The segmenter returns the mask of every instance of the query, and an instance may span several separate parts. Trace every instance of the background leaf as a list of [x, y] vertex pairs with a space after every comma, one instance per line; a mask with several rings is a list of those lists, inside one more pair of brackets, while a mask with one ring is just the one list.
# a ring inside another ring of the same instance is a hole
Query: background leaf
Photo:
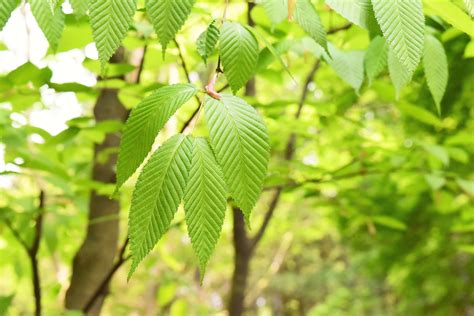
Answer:
[[320, 45], [324, 48], [328, 48], [327, 47], [326, 33], [319, 17], [312, 3], [308, 0], [296, 0], [294, 12], [294, 18], [298, 25], [299, 25]]
[[440, 16], [444, 20], [458, 29], [474, 38], [474, 22], [469, 15], [449, 0], [439, 0], [435, 1], [429, 0], [424, 0], [423, 4], [436, 14]]
[[136, 0], [90, 0], [89, 5], [90, 13], [90, 23], [93, 31], [93, 35], [99, 54], [99, 58], [101, 62], [102, 72], [104, 69], [105, 65], [113, 55], [120, 45], [130, 27], [136, 8]]
[[380, 36], [375, 36], [377, 37], [373, 38], [368, 47], [364, 58], [364, 62], [365, 68], [370, 85], [375, 78], [387, 67], [388, 57], [388, 46], [384, 38]]
[[203, 59], [206, 64], [207, 62], [207, 58], [213, 54], [215, 50], [215, 47], [219, 38], [220, 33], [219, 29], [215, 25], [215, 21], [213, 21], [204, 32], [199, 35], [197, 42], [197, 49], [198, 53]]
[[448, 80], [448, 64], [446, 54], [442, 43], [432, 35], [427, 35], [425, 41], [424, 55], [423, 59], [424, 63], [424, 68], [428, 86], [435, 102], [438, 114], [441, 114], [441, 102], [445, 93]]
[[331, 57], [325, 56], [328, 63], [338, 75], [338, 76], [356, 90], [356, 93], [358, 93], [362, 84], [364, 80], [364, 51], [351, 51], [347, 52], [339, 50], [330, 43], [328, 46]]
[[186, 192], [184, 198], [184, 205], [189, 235], [194, 249], [199, 259], [201, 274], [201, 281], [204, 276], [207, 263], [215, 247], [220, 236], [225, 215], [227, 203], [227, 192], [223, 174], [206, 139], [202, 138], [195, 138], [193, 142], [192, 160]]
[[157, 34], [164, 53], [166, 50], [168, 43], [174, 38], [176, 34], [182, 27], [191, 11], [195, 1], [193, 0], [147, 0], [146, 3], [147, 12], [150, 17], [152, 23]]
[[237, 22], [230, 22], [226, 21], [223, 25], [220, 38], [220, 55], [222, 60], [223, 70], [226, 77], [233, 92], [235, 93], [251, 78], [255, 71], [259, 53], [259, 49], [257, 41], [254, 36], [247, 29]]
[[220, 101], [206, 96], [204, 107], [212, 146], [219, 164], [222, 168], [228, 186], [237, 206], [242, 209], [249, 224], [250, 214], [261, 192], [266, 173], [270, 150], [267, 129], [260, 115], [253, 108], [240, 98], [223, 93]]
[[267, 15], [272, 23], [272, 27], [278, 24], [288, 18], [288, 0], [263, 0], [262, 3], [263, 6]]
[[187, 84], [175, 84], [177, 85], [166, 86], [159, 89], [145, 99], [133, 109], [125, 126], [120, 146], [117, 167], [117, 190], [132, 175], [144, 160], [151, 149], [157, 135], [169, 119], [176, 111], [181, 106], [185, 103], [197, 93], [197, 89], [193, 85]]
[[58, 44], [64, 29], [65, 21], [65, 17], [60, 7], [56, 8], [53, 15], [49, 2], [46, 0], [32, 0], [28, 2], [30, 3], [32, 12], [39, 26], [43, 32], [50, 45], [53, 50], [55, 50]]
[[373, 15], [370, 0], [326, 0], [326, 4], [332, 8], [335, 11], [351, 22], [359, 26], [367, 29], [370, 25], [369, 19], [374, 19]]
[[399, 61], [398, 58], [390, 47], [388, 54], [388, 65], [390, 77], [395, 88], [397, 100], [400, 96], [400, 93], [403, 87], [407, 85], [410, 81], [412, 76], [410, 71], [406, 67], [406, 66]]
[[129, 278], [143, 259], [153, 248], [158, 241], [167, 230], [181, 201], [185, 190], [191, 163], [192, 143], [191, 139], [181, 134], [178, 134], [166, 141], [150, 158], [139, 177], [133, 194], [129, 218], [129, 227], [130, 247], [133, 262], [129, 274]]

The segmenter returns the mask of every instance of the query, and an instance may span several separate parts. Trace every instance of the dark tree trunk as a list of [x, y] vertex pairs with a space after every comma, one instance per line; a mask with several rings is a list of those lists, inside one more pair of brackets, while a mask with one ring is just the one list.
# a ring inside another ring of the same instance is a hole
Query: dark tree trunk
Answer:
[[[70, 310], [83, 310], [85, 306], [114, 265], [114, 259], [117, 253], [117, 246], [119, 234], [119, 224], [118, 220], [120, 208], [119, 202], [106, 196], [98, 194], [94, 189], [91, 194], [89, 205], [89, 223], [85, 240], [74, 258], [71, 284], [66, 294], [66, 308]], [[109, 155], [105, 163], [100, 163], [97, 156], [103, 152], [119, 146], [120, 138], [120, 133], [108, 133], [101, 144], [97, 144], [94, 149], [93, 181], [111, 184], [116, 182], [115, 167], [117, 157], [115, 153]], [[118, 99], [118, 89], [103, 89], [94, 108], [94, 116], [97, 122], [108, 120], [125, 121], [128, 115], [127, 111]], [[95, 302], [87, 315], [99, 315], [106, 294], [102, 294]], [[114, 56], [115, 61], [123, 60], [123, 51]], [[96, 219], [104, 219], [99, 221]]]
[[251, 256], [250, 241], [247, 235], [244, 218], [241, 210], [235, 207], [233, 209], [233, 242], [235, 254], [234, 255], [234, 270], [232, 278], [232, 282], [228, 308], [229, 314], [231, 316], [238, 316], [243, 314], [245, 305], [244, 303]]

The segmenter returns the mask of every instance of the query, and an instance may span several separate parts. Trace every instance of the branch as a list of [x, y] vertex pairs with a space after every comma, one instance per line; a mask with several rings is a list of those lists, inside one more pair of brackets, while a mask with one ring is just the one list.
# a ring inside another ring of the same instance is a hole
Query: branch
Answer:
[[97, 299], [104, 294], [111, 280], [115, 273], [131, 256], [125, 256], [126, 249], [129, 242], [129, 238], [127, 237], [124, 242], [119, 252], [119, 257], [116, 263], [112, 267], [100, 285], [91, 297], [83, 309], [83, 313], [86, 314], [90, 311], [94, 304]]
[[[282, 192], [282, 188], [277, 188], [271, 200], [267, 210], [265, 214], [264, 219], [260, 227], [255, 235], [251, 240], [250, 248], [253, 252], [257, 245], [260, 241], [264, 234], [269, 224], [275, 210], [279, 202]], [[308, 95], [309, 87], [316, 73], [320, 66], [321, 62], [319, 58], [314, 64], [307, 76], [304, 84], [299, 102], [297, 111], [295, 115], [296, 120], [300, 118], [302, 111], [304, 105]], [[285, 160], [290, 161], [293, 157], [295, 150], [296, 134], [292, 133], [289, 137], [286, 147], [284, 158]]]
[[36, 216], [35, 223], [35, 229], [33, 242], [29, 250], [29, 254], [32, 268], [33, 286], [34, 293], [35, 299], [35, 316], [41, 316], [41, 287], [40, 280], [39, 267], [37, 255], [40, 247], [40, 243], [42, 235], [42, 231], [43, 217], [45, 202], [45, 194], [42, 190], [40, 191], [39, 200], [38, 215]]
[[144, 69], [145, 57], [147, 52], [148, 46], [146, 43], [143, 48], [143, 52], [141, 57], [135, 81], [136, 84], [139, 84], [141, 81], [141, 76]]
[[346, 30], [352, 27], [353, 24], [352, 23], [348, 23], [342, 26], [329, 29], [327, 32], [328, 35], [338, 33], [340, 31]]
[[33, 240], [30, 247], [25, 240], [21, 238], [20, 234], [13, 226], [11, 222], [7, 218], [3, 219], [4, 223], [10, 230], [15, 238], [22, 246], [27, 254], [29, 258], [32, 270], [32, 282], [34, 295], [35, 305], [35, 316], [41, 316], [41, 292], [40, 277], [37, 256], [40, 247], [40, 243], [42, 235], [43, 216], [45, 204], [45, 196], [44, 191], [41, 190], [39, 196], [38, 214], [35, 219], [34, 233]]
[[6, 218], [3, 219], [3, 220], [5, 224], [9, 229], [13, 235], [14, 237], [21, 245], [25, 250], [28, 254], [29, 252], [29, 248], [30, 248], [27, 244], [21, 237], [21, 236], [18, 231], [14, 228], [11, 222]]

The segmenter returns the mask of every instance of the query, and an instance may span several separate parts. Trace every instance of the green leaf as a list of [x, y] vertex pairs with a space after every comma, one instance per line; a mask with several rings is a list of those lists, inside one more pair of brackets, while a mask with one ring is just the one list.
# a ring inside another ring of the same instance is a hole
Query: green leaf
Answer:
[[327, 45], [326, 33], [323, 26], [321, 21], [314, 7], [309, 0], [296, 0], [296, 3], [294, 11], [294, 18], [298, 25], [300, 25], [303, 29], [309, 35], [321, 46], [326, 49]]
[[288, 18], [288, 0], [262, 0], [262, 4], [267, 15], [272, 23], [273, 27]]
[[418, 106], [406, 103], [400, 103], [399, 102], [398, 107], [402, 113], [413, 118], [421, 122], [438, 127], [442, 127], [443, 124], [439, 118], [430, 112]]
[[372, 219], [374, 222], [380, 225], [390, 228], [403, 231], [407, 229], [407, 228], [406, 224], [397, 219], [387, 216], [382, 215], [378, 216], [373, 216]]
[[412, 73], [406, 67], [406, 66], [399, 61], [398, 58], [390, 47], [388, 54], [388, 65], [390, 77], [395, 88], [397, 100], [400, 96], [400, 93], [403, 87], [404, 87], [411, 81]]
[[456, 178], [456, 181], [457, 183], [461, 188], [463, 190], [467, 193], [472, 196], [474, 196], [474, 181], [470, 180], [460, 179], [462, 178]]
[[427, 152], [440, 161], [446, 166], [448, 166], [450, 161], [449, 154], [445, 148], [439, 145], [425, 143], [421, 143], [421, 145]]
[[427, 174], [423, 177], [425, 177], [425, 180], [433, 191], [434, 191], [438, 190], [445, 185], [446, 181], [447, 180], [443, 177], [439, 175], [435, 174]]
[[89, 6], [87, 0], [70, 0], [71, 5], [73, 9], [74, 14], [81, 16], [87, 15], [86, 14]]
[[351, 22], [361, 27], [366, 28], [370, 27], [370, 19], [373, 19], [373, 15], [370, 0], [326, 0], [326, 4], [338, 13]]
[[2, 0], [0, 4], [0, 31], [1, 31], [9, 19], [12, 13], [16, 7], [20, 4], [20, 0]]
[[50, 45], [53, 50], [55, 50], [58, 44], [62, 34], [64, 28], [65, 22], [65, 17], [60, 7], [56, 8], [53, 15], [49, 2], [46, 0], [33, 0], [29, 1], [31, 8], [33, 14], [39, 26], [44, 34]]
[[167, 230], [181, 201], [185, 190], [191, 163], [192, 145], [191, 139], [181, 134], [178, 134], [169, 139], [153, 154], [143, 169], [139, 177], [133, 194], [129, 218], [129, 228], [130, 248], [132, 256], [132, 265], [128, 277], [129, 279], [138, 265], [151, 250]]
[[474, 17], [474, 0], [464, 0], [464, 5], [465, 3], [466, 10], [471, 17]]
[[152, 23], [157, 34], [164, 53], [165, 53], [168, 43], [172, 40], [184, 24], [191, 11], [194, 4], [195, 0], [146, 0], [146, 6], [147, 12], [150, 17]]
[[207, 263], [217, 243], [221, 232], [226, 210], [227, 202], [227, 192], [223, 174], [206, 139], [202, 138], [196, 138], [193, 143], [192, 160], [186, 192], [184, 198], [184, 206], [189, 235], [194, 249], [200, 262], [201, 280], [204, 276]]
[[[260, 33], [254, 28], [250, 26], [246, 25], [245, 28], [252, 33], [255, 37], [259, 39], [265, 44], [265, 48], [277, 59], [280, 64], [286, 71], [296, 84], [296, 81], [290, 71], [288, 67], [283, 60], [280, 55], [275, 49], [271, 43], [267, 40], [265, 36]], [[260, 55], [259, 53], [259, 57], [260, 59]]]
[[347, 52], [339, 50], [330, 43], [329, 42], [328, 46], [331, 57], [325, 56], [328, 63], [338, 75], [338, 76], [356, 90], [356, 93], [359, 93], [360, 88], [364, 80], [364, 51], [349, 51]]
[[424, 57], [423, 58], [425, 74], [428, 86], [431, 93], [436, 104], [438, 114], [441, 114], [441, 104], [446, 88], [448, 80], [448, 66], [447, 57], [443, 45], [433, 35], [427, 35], [425, 41]]
[[211, 56], [215, 52], [215, 47], [219, 38], [220, 33], [219, 29], [215, 25], [215, 21], [213, 21], [203, 33], [201, 33], [197, 40], [197, 49], [198, 53], [203, 59], [206, 64], [207, 62], [207, 58]]
[[206, 96], [204, 109], [210, 134], [211, 144], [217, 159], [224, 172], [224, 177], [237, 206], [242, 209], [249, 224], [250, 214], [257, 201], [262, 189], [263, 182], [266, 176], [267, 167], [270, 149], [267, 130], [263, 120], [256, 110], [240, 98], [227, 94], [222, 94], [220, 101]]
[[27, 62], [9, 73], [6, 77], [10, 82], [17, 86], [26, 84], [32, 82], [34, 86], [38, 88], [49, 82], [52, 76], [52, 71], [46, 67], [41, 69], [36, 66], [30, 62]]
[[259, 52], [258, 42], [252, 33], [239, 23], [226, 21], [223, 25], [220, 38], [220, 54], [222, 61], [224, 73], [233, 92], [236, 93], [254, 74], [258, 60]]
[[393, 52], [403, 66], [404, 65], [410, 75], [412, 74], [418, 65], [423, 52], [424, 38], [424, 18], [421, 0], [372, 0], [373, 7], [376, 18], [381, 28], [383, 33]]
[[364, 62], [367, 75], [370, 85], [375, 78], [387, 67], [388, 51], [388, 46], [384, 38], [380, 36], [376, 36], [371, 42], [367, 49]]
[[425, 6], [429, 8], [433, 13], [440, 16], [444, 20], [456, 28], [474, 38], [474, 22], [469, 15], [468, 15], [461, 9], [449, 0], [439, 0], [435, 1], [431, 0], [424, 0], [423, 2]]
[[126, 123], [121, 141], [117, 167], [117, 190], [121, 187], [124, 182], [132, 175], [144, 160], [151, 149], [157, 135], [169, 119], [176, 111], [180, 107], [196, 94], [198, 90], [193, 85], [187, 84], [177, 84], [160, 88], [146, 98], [133, 109]]
[[99, 57], [103, 73], [106, 64], [113, 55], [120, 45], [130, 27], [136, 8], [136, 0], [89, 0], [90, 18], [90, 22], [93, 32], [93, 36], [99, 53]]

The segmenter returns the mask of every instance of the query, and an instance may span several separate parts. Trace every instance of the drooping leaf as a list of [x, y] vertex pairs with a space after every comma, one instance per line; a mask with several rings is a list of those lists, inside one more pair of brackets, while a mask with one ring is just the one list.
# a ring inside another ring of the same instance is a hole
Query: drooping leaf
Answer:
[[267, 15], [272, 23], [273, 27], [274, 26], [278, 24], [288, 18], [288, 0], [263, 0], [262, 3], [263, 6]]
[[223, 25], [220, 38], [220, 55], [222, 60], [223, 70], [226, 77], [233, 92], [235, 93], [251, 78], [255, 71], [259, 53], [259, 49], [257, 41], [252, 33], [251, 33], [239, 23], [226, 21]]
[[196, 0], [146, 0], [146, 6], [147, 12], [150, 17], [152, 23], [157, 34], [164, 53], [166, 50], [168, 44], [175, 36], [177, 32], [181, 29], [190, 13], [195, 1]]
[[130, 27], [136, 8], [136, 0], [89, 0], [90, 22], [93, 32], [93, 36], [99, 53], [99, 57], [103, 71], [106, 64], [113, 55], [120, 45]]
[[132, 256], [132, 265], [129, 274], [129, 278], [143, 259], [152, 249], [169, 227], [171, 222], [184, 194], [191, 162], [192, 144], [191, 139], [181, 134], [178, 134], [169, 139], [153, 154], [145, 166], [139, 177], [133, 194], [129, 218], [129, 228], [130, 248]]
[[387, 67], [388, 51], [388, 47], [386, 42], [384, 38], [380, 36], [376, 36], [371, 42], [366, 52], [364, 62], [367, 75], [370, 85], [375, 78]]
[[423, 52], [424, 38], [424, 18], [421, 0], [372, 0], [373, 7], [376, 18], [381, 28], [383, 33], [393, 52], [401, 64], [405, 66], [411, 76], [418, 65]]
[[397, 100], [399, 98], [401, 90], [405, 86], [411, 81], [412, 73], [406, 67], [406, 66], [399, 61], [398, 58], [390, 47], [388, 54], [388, 62], [389, 74], [393, 84], [395, 88]]
[[338, 49], [331, 44], [328, 44], [329, 51], [331, 55], [330, 57], [326, 54], [326, 59], [328, 63], [338, 75], [338, 76], [356, 90], [356, 93], [358, 93], [362, 84], [364, 80], [364, 51], [342, 51]]
[[7, 22], [15, 8], [20, 4], [20, 0], [2, 0], [0, 4], [0, 31], [1, 31]]
[[294, 19], [297, 23], [299, 25], [320, 45], [324, 48], [327, 48], [327, 44], [326, 33], [324, 29], [323, 25], [312, 3], [308, 0], [296, 0], [294, 11]]
[[188, 84], [178, 84], [162, 87], [146, 98], [133, 109], [126, 123], [121, 141], [117, 167], [117, 190], [134, 173], [144, 160], [151, 149], [155, 139], [158, 133], [169, 119], [176, 111], [181, 106], [194, 96], [198, 91], [195, 86]]
[[202, 138], [196, 138], [193, 143], [192, 160], [186, 192], [184, 198], [184, 206], [186, 217], [186, 221], [191, 242], [199, 260], [202, 280], [204, 275], [207, 263], [217, 243], [221, 232], [226, 210], [227, 202], [227, 192], [223, 174], [209, 145], [206, 139]]
[[88, 8], [88, 1], [84, 0], [70, 0], [71, 5], [74, 13], [80, 16], [82, 16], [86, 15]]
[[29, 2], [31, 6], [31, 10], [38, 24], [45, 36], [53, 50], [55, 50], [58, 44], [65, 26], [65, 17], [60, 7], [56, 8], [53, 15], [50, 5], [47, 0], [31, 0]]
[[335, 11], [351, 22], [355, 24], [364, 28], [368, 28], [370, 25], [369, 19], [374, 19], [373, 15], [370, 0], [326, 0], [326, 4], [332, 8]]
[[436, 104], [438, 114], [441, 114], [441, 104], [446, 88], [448, 80], [448, 64], [446, 54], [442, 43], [432, 35], [427, 35], [425, 41], [424, 56], [423, 58], [425, 74], [428, 86], [431, 93]]
[[265, 177], [269, 158], [269, 143], [267, 130], [263, 120], [256, 110], [240, 98], [227, 94], [222, 94], [220, 101], [207, 96], [204, 108], [212, 146], [219, 164], [223, 170], [225, 179], [236, 205], [242, 209], [249, 224], [250, 214], [260, 194]]
[[219, 29], [215, 25], [215, 21], [213, 21], [204, 32], [199, 35], [197, 42], [197, 49], [198, 53], [203, 59], [206, 64], [207, 62], [207, 58], [213, 54], [215, 50], [216, 45], [219, 38], [220, 33]]

